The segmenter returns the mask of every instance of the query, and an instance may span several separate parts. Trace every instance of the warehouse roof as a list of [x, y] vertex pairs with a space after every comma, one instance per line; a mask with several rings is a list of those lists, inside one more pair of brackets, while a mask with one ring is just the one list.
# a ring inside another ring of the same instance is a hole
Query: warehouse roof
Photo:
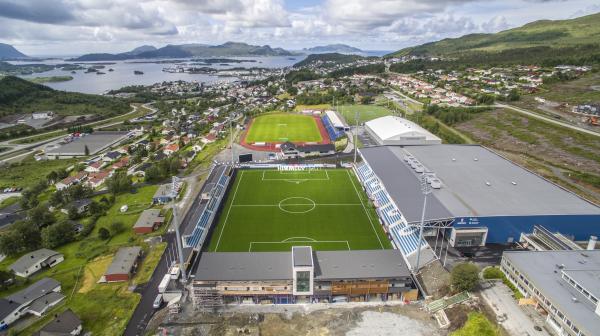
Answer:
[[66, 155], [81, 156], [85, 155], [85, 147], [87, 147], [89, 151], [89, 155], [93, 155], [125, 138], [127, 136], [127, 132], [110, 131], [100, 131], [94, 133], [73, 139], [72, 141], [57, 147], [48, 147], [45, 151], [47, 156], [60, 155]]
[[137, 246], [131, 247], [123, 247], [118, 250], [113, 259], [111, 264], [107, 270], [105, 274], [109, 275], [112, 274], [129, 274], [139, 255], [141, 251], [141, 247]]
[[475, 145], [432, 145], [428, 146], [393, 147], [395, 146], [365, 148], [361, 149], [362, 155], [380, 179], [409, 222], [419, 221], [422, 198], [419, 176], [404, 160], [407, 155], [413, 156], [425, 167], [425, 171], [434, 173], [442, 182], [442, 187], [434, 191], [429, 199], [426, 216], [428, 220], [451, 217], [490, 216], [546, 215], [600, 215], [599, 207], [515, 164], [484, 147]]
[[561, 277], [563, 272], [600, 300], [600, 282], [598, 277], [600, 268], [600, 250], [584, 251], [571, 251], [504, 251], [504, 256], [515, 267], [549, 300], [579, 328], [583, 328], [582, 332], [588, 335], [595, 334], [600, 328], [600, 317], [594, 312], [597, 306]]
[[164, 221], [164, 218], [160, 216], [161, 210], [159, 209], [148, 209], [143, 211], [134, 225], [133, 228], [150, 228], [154, 227], [155, 223]]
[[373, 131], [378, 137], [384, 141], [393, 139], [398, 140], [401, 138], [421, 138], [428, 141], [435, 141], [441, 143], [441, 139], [417, 124], [406, 119], [395, 116], [386, 116], [378, 118], [366, 122], [365, 125]]

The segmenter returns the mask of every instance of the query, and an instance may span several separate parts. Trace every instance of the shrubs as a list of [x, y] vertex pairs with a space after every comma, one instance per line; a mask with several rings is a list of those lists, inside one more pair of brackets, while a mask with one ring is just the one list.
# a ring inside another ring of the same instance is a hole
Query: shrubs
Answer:
[[495, 336], [500, 335], [498, 328], [488, 319], [481, 313], [477, 312], [473, 312], [468, 314], [468, 319], [464, 326], [451, 334], [451, 336]]
[[451, 281], [452, 287], [455, 291], [459, 292], [464, 291], [470, 291], [474, 289], [478, 282], [478, 277], [479, 269], [475, 264], [471, 263], [461, 263], [454, 267], [451, 273]]
[[504, 279], [504, 275], [501, 270], [497, 267], [488, 267], [484, 269], [483, 274], [483, 278], [486, 279]]

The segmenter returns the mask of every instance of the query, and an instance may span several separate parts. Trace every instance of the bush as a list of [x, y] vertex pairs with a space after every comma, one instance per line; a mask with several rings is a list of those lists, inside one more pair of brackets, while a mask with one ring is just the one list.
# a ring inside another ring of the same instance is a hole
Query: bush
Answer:
[[478, 277], [479, 269], [475, 264], [471, 263], [461, 263], [454, 267], [451, 273], [451, 280], [452, 288], [456, 291], [470, 291], [474, 289], [478, 282]]
[[108, 240], [106, 239], [110, 238], [110, 231], [103, 227], [99, 229], [98, 234], [99, 238], [102, 240]]
[[481, 313], [477, 312], [473, 312], [468, 314], [468, 319], [464, 326], [459, 329], [451, 334], [451, 336], [495, 336], [500, 335], [498, 328], [488, 319]]
[[501, 268], [495, 267], [489, 267], [483, 270], [483, 278], [486, 279], [503, 279], [504, 277], [504, 275], [500, 269]]

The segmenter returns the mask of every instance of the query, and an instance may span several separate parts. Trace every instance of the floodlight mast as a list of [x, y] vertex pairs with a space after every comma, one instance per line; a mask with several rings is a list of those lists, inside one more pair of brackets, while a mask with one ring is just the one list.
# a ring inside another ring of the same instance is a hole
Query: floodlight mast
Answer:
[[357, 160], [357, 155], [358, 147], [357, 143], [358, 131], [359, 118], [358, 109], [355, 113], [355, 121], [354, 140], [354, 164], [356, 164]]
[[179, 259], [179, 266], [182, 276], [182, 282], [186, 284], [187, 280], [186, 269], [185, 269], [183, 252], [182, 243], [181, 237], [179, 229], [179, 224], [177, 214], [177, 207], [175, 201], [177, 197], [176, 187], [179, 181], [179, 178], [173, 175], [172, 180], [172, 186], [171, 193], [172, 199], [173, 221], [173, 226], [175, 227], [176, 237], [176, 243], [178, 251]]
[[421, 190], [424, 197], [422, 213], [419, 232], [419, 237], [418, 241], [417, 254], [415, 269], [415, 273], [418, 273], [419, 269], [420, 259], [421, 248], [423, 239], [424, 226], [424, 222], [427, 202], [427, 195], [431, 193], [432, 190], [427, 180], [427, 177], [432, 174], [427, 173], [423, 173], [420, 178], [421, 186]]

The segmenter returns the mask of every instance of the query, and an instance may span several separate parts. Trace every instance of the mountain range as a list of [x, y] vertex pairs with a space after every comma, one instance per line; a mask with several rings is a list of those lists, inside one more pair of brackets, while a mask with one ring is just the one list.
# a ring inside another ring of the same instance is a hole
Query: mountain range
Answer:
[[294, 54], [281, 48], [272, 48], [268, 45], [262, 46], [248, 45], [250, 44], [235, 42], [228, 42], [221, 45], [192, 44], [174, 45], [168, 45], [158, 49], [152, 46], [142, 46], [128, 52], [116, 54], [100, 53], [88, 54], [69, 60], [72, 61], [103, 61], [133, 59], [162, 58], [177, 58], [200, 57], [231, 57], [236, 56], [240, 57], [249, 56], [291, 56]]
[[11, 45], [2, 43], [0, 43], [0, 59], [15, 59], [28, 58], [28, 56], [22, 53], [15, 48]]
[[348, 45], [342, 44], [328, 44], [330, 45], [317, 46], [309, 48], [304, 48], [302, 51], [309, 54], [324, 53], [331, 53], [352, 54], [363, 53], [364, 51], [360, 49]]
[[[517, 53], [519, 49], [527, 49], [533, 52], [546, 49], [557, 50], [576, 49], [581, 50], [583, 46], [600, 45], [600, 13], [590, 15], [566, 20], [542, 20], [532, 22], [520, 27], [507, 30], [492, 34], [471, 34], [456, 38], [449, 38], [400, 50], [386, 56], [391, 57], [411, 55], [420, 56], [426, 55], [431, 56], [441, 56], [457, 58], [466, 57], [477, 54]], [[557, 56], [564, 56], [557, 53]], [[522, 50], [524, 54], [526, 50]]]

